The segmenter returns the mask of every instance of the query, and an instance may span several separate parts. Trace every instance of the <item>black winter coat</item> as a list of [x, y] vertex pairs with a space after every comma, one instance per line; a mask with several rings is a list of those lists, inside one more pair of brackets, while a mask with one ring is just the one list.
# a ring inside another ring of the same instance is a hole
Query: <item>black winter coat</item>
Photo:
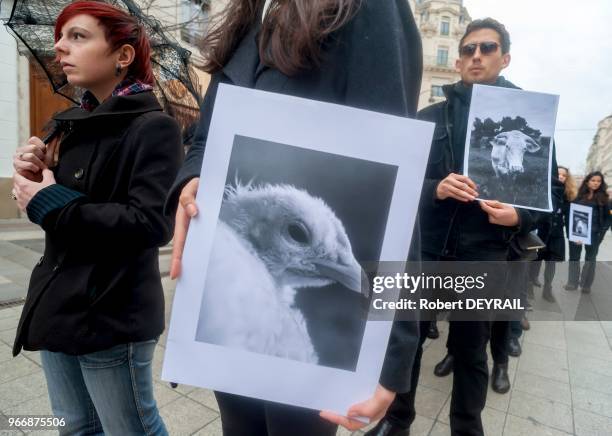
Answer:
[[22, 347], [27, 350], [46, 350], [76, 355], [102, 350], [123, 343], [153, 339], [162, 333], [164, 328], [164, 301], [158, 262], [158, 247], [167, 243], [172, 237], [173, 220], [163, 213], [164, 200], [180, 165], [182, 153], [179, 128], [176, 121], [164, 114], [153, 92], [111, 97], [91, 112], [78, 108], [71, 108], [53, 117], [65, 134], [60, 145], [58, 164], [53, 170], [58, 184], [41, 190], [31, 201], [27, 208], [30, 219], [41, 225], [45, 232], [45, 251], [32, 274], [12, 353], [17, 356]]
[[[422, 70], [422, 50], [420, 37], [409, 6], [405, 0], [364, 0], [354, 18], [327, 41], [322, 66], [288, 77], [276, 69], [266, 67], [259, 60], [257, 40], [260, 24], [256, 23], [239, 44], [233, 56], [220, 72], [213, 75], [201, 111], [201, 120], [191, 148], [170, 193], [167, 206], [170, 211], [176, 208], [181, 188], [191, 179], [199, 176], [216, 94], [219, 83], [227, 83], [240, 86], [339, 104], [407, 117], [414, 117], [417, 106]], [[410, 375], [418, 340], [418, 325], [412, 322], [394, 323], [380, 383], [392, 391], [405, 392], [410, 388]], [[418, 257], [418, 236], [414, 236], [411, 253]]]

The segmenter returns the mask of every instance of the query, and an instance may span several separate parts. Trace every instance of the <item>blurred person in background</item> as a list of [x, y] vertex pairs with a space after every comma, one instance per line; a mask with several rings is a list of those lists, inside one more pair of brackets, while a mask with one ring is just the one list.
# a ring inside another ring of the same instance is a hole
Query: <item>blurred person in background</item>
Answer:
[[[595, 171], [588, 174], [584, 179], [573, 203], [587, 206], [592, 208], [591, 234], [591, 245], [569, 241], [569, 261], [568, 279], [565, 289], [569, 291], [576, 291], [579, 285], [583, 293], [590, 293], [595, 276], [596, 260], [600, 245], [610, 224], [610, 214], [609, 197], [604, 176], [600, 171]], [[581, 271], [580, 260], [583, 244], [585, 249], [585, 263]]]

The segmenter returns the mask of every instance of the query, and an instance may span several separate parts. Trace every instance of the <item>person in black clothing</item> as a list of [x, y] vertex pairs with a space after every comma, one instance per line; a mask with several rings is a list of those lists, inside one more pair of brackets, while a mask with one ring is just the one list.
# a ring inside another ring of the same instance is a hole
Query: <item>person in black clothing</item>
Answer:
[[[446, 100], [419, 111], [418, 118], [436, 123], [420, 204], [422, 259], [433, 261], [480, 261], [505, 262], [508, 256], [510, 239], [519, 234], [525, 234], [531, 230], [531, 216], [528, 211], [493, 201], [475, 201], [478, 195], [477, 187], [471, 179], [462, 175], [464, 151], [472, 85], [477, 83], [503, 87], [516, 88], [513, 84], [501, 77], [500, 72], [510, 63], [509, 36], [503, 25], [491, 18], [471, 22], [460, 43], [460, 56], [456, 65], [461, 74], [461, 82], [443, 87]], [[487, 321], [451, 321], [447, 346], [454, 360], [453, 365], [454, 376], [450, 412], [451, 431], [453, 435], [484, 435], [480, 413], [485, 405], [488, 381], [486, 346], [490, 335], [491, 323]], [[416, 392], [414, 388], [407, 394], [397, 395], [385, 417], [366, 435], [371, 436], [391, 436], [408, 435], [410, 426], [416, 415], [414, 405]], [[422, 351], [420, 346], [411, 376], [413, 387], [417, 387]], [[506, 271], [504, 265], [494, 274], [496, 285], [503, 288]], [[421, 324], [421, 346], [429, 327], [429, 323], [425, 321]]]
[[68, 3], [56, 20], [54, 49], [69, 83], [84, 90], [80, 107], [73, 107], [53, 116], [53, 138], [46, 145], [37, 137], [30, 138], [28, 145], [18, 148], [13, 163], [15, 197], [20, 208], [27, 211], [28, 218], [45, 231], [45, 252], [33, 270], [12, 353], [16, 355], [22, 350], [39, 350], [53, 414], [65, 420], [60, 434], [168, 435], [155, 401], [152, 365], [157, 340], [164, 330], [164, 297], [159, 268], [159, 247], [168, 243], [172, 236], [173, 218], [164, 213], [164, 200], [178, 171], [182, 157], [181, 137], [178, 123], [163, 111], [153, 91], [155, 84], [146, 30], [128, 12], [103, 2], [80, 1]]
[[[167, 210], [177, 209], [171, 275], [174, 279], [180, 274], [182, 252], [190, 219], [199, 212], [195, 201], [206, 142], [219, 84], [224, 83], [366, 109], [406, 117], [413, 117], [416, 113], [422, 70], [422, 51], [420, 38], [409, 4], [404, 0], [329, 0], [323, 1], [301, 0], [229, 0], [224, 16], [224, 23], [209, 33], [203, 45], [208, 63], [205, 69], [213, 75], [201, 109], [201, 119], [191, 147], [168, 198]], [[354, 430], [364, 426], [363, 422], [326, 413], [220, 392], [216, 392], [224, 434], [233, 436], [336, 435], [337, 423]], [[375, 419], [383, 415], [397, 392], [408, 392], [411, 380], [404, 376], [410, 372], [418, 344], [418, 324], [414, 322], [395, 322], [393, 326], [378, 386], [370, 399], [353, 407], [349, 412]], [[418, 248], [410, 251], [418, 258], [420, 252]], [[412, 242], [418, 241], [418, 229]]]
[[565, 260], [565, 245], [564, 226], [567, 232], [567, 223], [569, 212], [569, 206], [576, 196], [576, 189], [574, 180], [566, 167], [558, 166], [558, 179], [563, 185], [564, 189], [563, 196], [559, 198], [553, 197], [553, 211], [551, 219], [543, 222], [539, 222], [537, 227], [538, 235], [546, 244], [546, 248], [539, 251], [537, 260], [530, 265], [530, 280], [532, 285], [537, 286], [541, 286], [538, 278], [542, 263], [544, 260], [544, 281], [542, 297], [549, 302], [554, 302], [555, 298], [552, 294], [552, 282], [555, 274], [556, 266], [556, 262], [561, 262]]
[[579, 189], [578, 194], [574, 202], [577, 204], [588, 206], [592, 208], [591, 240], [591, 245], [585, 245], [585, 264], [581, 272], [580, 267], [580, 258], [583, 244], [569, 241], [570, 261], [568, 273], [568, 281], [564, 288], [569, 291], [575, 291], [579, 284], [583, 293], [590, 293], [595, 276], [596, 259], [599, 247], [610, 224], [609, 219], [610, 210], [609, 201], [609, 197], [603, 174], [599, 170], [588, 174], [583, 181]]

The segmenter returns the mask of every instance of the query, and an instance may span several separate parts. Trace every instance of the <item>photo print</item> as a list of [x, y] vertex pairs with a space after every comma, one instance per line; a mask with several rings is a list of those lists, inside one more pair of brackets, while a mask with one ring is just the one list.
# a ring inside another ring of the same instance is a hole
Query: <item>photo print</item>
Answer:
[[464, 174], [470, 177], [476, 184], [480, 195], [477, 199], [488, 200], [497, 200], [514, 206], [543, 211], [552, 211], [550, 177], [551, 173], [553, 141], [558, 103], [558, 96], [506, 88], [480, 85], [473, 85], [464, 159]]
[[173, 301], [161, 379], [295, 406], [346, 414], [350, 405], [370, 398], [379, 380], [392, 327], [393, 311], [383, 320], [371, 319], [367, 285], [361, 287], [362, 267], [377, 261], [407, 261], [434, 127], [431, 123], [268, 92], [221, 84], [218, 90], [205, 148], [196, 201], [199, 213], [191, 220], [182, 258], [182, 267]]
[[593, 212], [591, 207], [574, 203], [570, 203], [570, 207], [569, 222], [570, 226], [569, 231], [569, 241], [578, 242], [587, 245], [591, 245], [592, 212]]
[[[315, 364], [326, 365], [352, 371], [356, 368], [369, 306], [367, 283], [361, 284], [363, 272], [359, 262], [379, 260], [397, 170], [394, 166], [237, 135], [234, 140], [226, 181], [226, 186], [207, 274], [195, 340]], [[228, 323], [228, 316], [240, 322]]]

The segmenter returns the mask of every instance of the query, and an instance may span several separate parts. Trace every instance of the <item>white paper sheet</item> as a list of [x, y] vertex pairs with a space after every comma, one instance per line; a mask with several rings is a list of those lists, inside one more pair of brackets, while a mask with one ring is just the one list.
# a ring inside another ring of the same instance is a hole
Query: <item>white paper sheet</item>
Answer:
[[[327, 287], [300, 289], [288, 278], [289, 286], [270, 289], [269, 282], [278, 284], [279, 274], [261, 272], [261, 262], [271, 270], [272, 256], [261, 255], [272, 241], [315, 238], [315, 229], [304, 237], [298, 224], [262, 239], [268, 230], [263, 224], [242, 234], [243, 228], [228, 218], [229, 202], [222, 204], [226, 187], [238, 184], [243, 197], [268, 190], [294, 204], [291, 198], [304, 197], [304, 226], [309, 226], [312, 220], [323, 216], [335, 224], [338, 239], [343, 227], [350, 240], [356, 261], [404, 261], [407, 257], [433, 132], [434, 124], [351, 108], [227, 85], [220, 85], [209, 132], [197, 198], [200, 214], [191, 222], [184, 252], [182, 274], [178, 281], [173, 306], [162, 375], [165, 380], [315, 409], [326, 409], [345, 415], [350, 405], [370, 398], [378, 382], [392, 322], [364, 320], [361, 331], [342, 331], [331, 315], [319, 322], [312, 321], [324, 311], [354, 321], [346, 307], [363, 297], [336, 283]], [[284, 321], [271, 322], [263, 321], [290, 310], [279, 301], [279, 292], [286, 298], [295, 300], [290, 314], [299, 328], [306, 324], [317, 362], [312, 364], [312, 354], [299, 357], [283, 335], [289, 328], [280, 329], [277, 342], [260, 339]], [[252, 203], [258, 217], [268, 211], [274, 216], [278, 201], [262, 197]], [[219, 263], [222, 249], [229, 250], [228, 261]], [[279, 345], [291, 358], [275, 356]], [[321, 295], [326, 303], [317, 304], [312, 295]], [[314, 207], [314, 197], [319, 197], [324, 204]], [[219, 221], [220, 209], [230, 224]], [[261, 292], [269, 292], [269, 301], [261, 297]], [[209, 268], [221, 277], [208, 276]], [[289, 185], [284, 192], [277, 184]], [[237, 300], [229, 305], [229, 297]]]
[[479, 200], [497, 200], [517, 207], [552, 212], [550, 168], [552, 164], [552, 152], [559, 97], [555, 95], [532, 92], [515, 89], [482, 85], [473, 85], [465, 148], [463, 173], [471, 178], [478, 186]]

